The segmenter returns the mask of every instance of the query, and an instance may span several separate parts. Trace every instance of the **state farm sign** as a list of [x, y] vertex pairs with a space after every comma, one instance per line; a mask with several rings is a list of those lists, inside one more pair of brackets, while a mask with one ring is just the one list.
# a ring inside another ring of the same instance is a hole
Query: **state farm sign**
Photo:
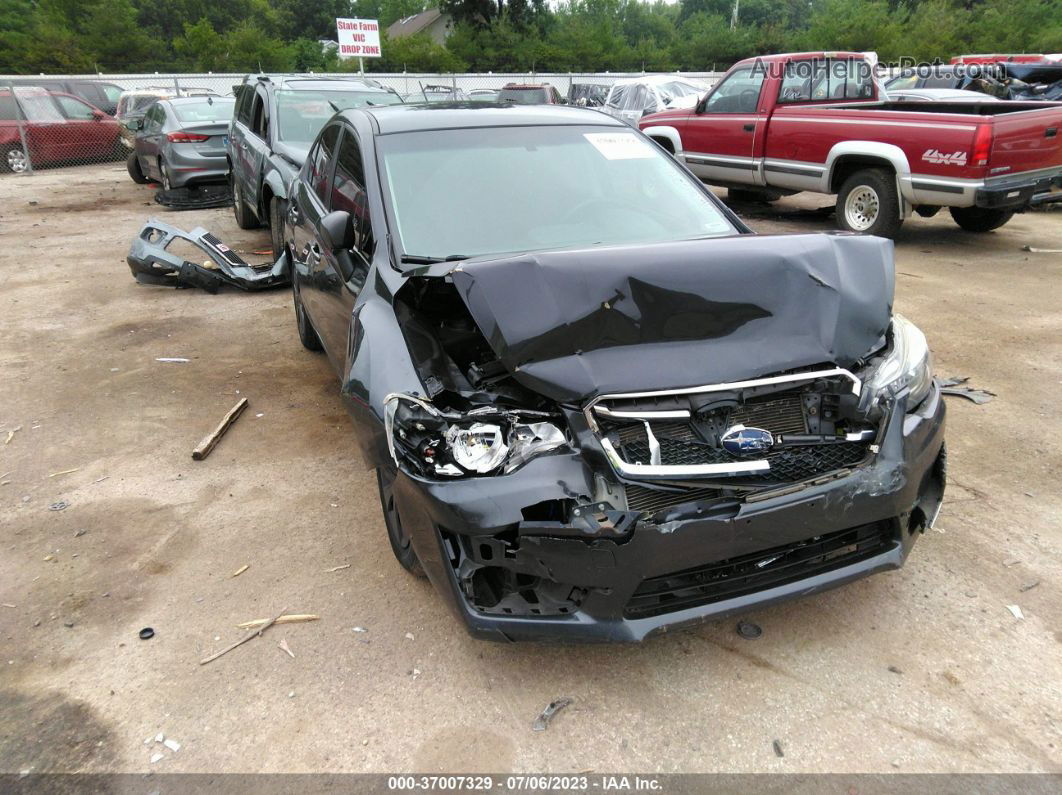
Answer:
[[340, 58], [361, 57], [381, 57], [380, 34], [378, 21], [369, 19], [347, 19], [337, 18], [337, 39], [339, 46], [339, 54]]

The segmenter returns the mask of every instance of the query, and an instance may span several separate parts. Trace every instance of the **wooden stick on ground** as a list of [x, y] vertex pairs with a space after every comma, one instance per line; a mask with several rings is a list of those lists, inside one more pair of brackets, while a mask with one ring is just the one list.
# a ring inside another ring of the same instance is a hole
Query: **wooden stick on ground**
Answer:
[[253, 629], [264, 625], [268, 623], [284, 624], [314, 621], [319, 620], [319, 616], [315, 614], [295, 614], [291, 615], [283, 615], [272, 621], [265, 619], [258, 619], [241, 623], [236, 625], [239, 629]]
[[242, 399], [227, 413], [217, 428], [205, 437], [193, 451], [192, 456], [194, 460], [202, 460], [206, 458], [231, 426], [246, 408], [248, 404], [247, 397]]
[[286, 608], [276, 617], [268, 621], [256, 632], [249, 634], [222, 650], [200, 661], [200, 665], [206, 664], [220, 657], [255, 637], [259, 637], [283, 615]]

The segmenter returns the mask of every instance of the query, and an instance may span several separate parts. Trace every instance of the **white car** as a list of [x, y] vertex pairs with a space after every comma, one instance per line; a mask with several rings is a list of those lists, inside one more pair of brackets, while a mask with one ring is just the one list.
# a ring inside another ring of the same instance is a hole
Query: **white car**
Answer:
[[1000, 101], [997, 97], [971, 90], [943, 88], [914, 88], [908, 89], [886, 90], [889, 101], [900, 101], [904, 102], [915, 101], [950, 102], [996, 102]]
[[611, 87], [602, 110], [635, 126], [641, 117], [648, 114], [670, 109], [694, 106], [710, 87], [698, 80], [678, 75], [651, 75], [641, 77], [618, 80]]

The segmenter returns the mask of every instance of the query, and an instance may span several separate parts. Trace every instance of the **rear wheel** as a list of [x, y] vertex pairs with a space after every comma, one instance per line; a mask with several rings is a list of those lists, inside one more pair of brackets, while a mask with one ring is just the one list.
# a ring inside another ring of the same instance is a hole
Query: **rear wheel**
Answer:
[[1014, 212], [1005, 210], [974, 207], [951, 207], [950, 212], [957, 225], [966, 231], [978, 233], [988, 232], [1003, 226], [1013, 217]]
[[415, 576], [424, 577], [423, 569], [411, 544], [409, 535], [403, 525], [395, 503], [393, 488], [396, 473], [393, 466], [377, 468], [377, 476], [381, 505], [389, 540], [394, 556], [405, 569]]
[[727, 196], [728, 200], [741, 203], [765, 203], [775, 201], [780, 198], [779, 194], [769, 191], [753, 189], [728, 188]]
[[158, 167], [162, 182], [161, 183], [164, 190], [169, 191], [173, 189], [173, 183], [171, 171], [164, 159], [160, 158], [158, 162]]
[[304, 309], [298, 282], [298, 276], [292, 263], [291, 271], [293, 295], [299, 339], [303, 346], [308, 350], [317, 352], [323, 349], [320, 339]]
[[900, 212], [899, 197], [895, 179], [892, 173], [882, 169], [866, 169], [855, 172], [845, 180], [837, 197], [836, 214], [839, 226], [845, 230], [891, 238], [897, 234], [903, 222]]
[[256, 218], [250, 209], [246, 204], [239, 186], [239, 182], [234, 177], [231, 181], [231, 186], [233, 201], [233, 207], [235, 219], [239, 228], [244, 229], [250, 229], [257, 228], [259, 224]]
[[275, 263], [285, 250], [284, 237], [284, 219], [286, 211], [286, 201], [277, 197], [270, 198], [269, 215], [273, 258]]
[[138, 184], [145, 184], [149, 181], [144, 174], [135, 152], [131, 152], [126, 159], [127, 170], [132, 180]]

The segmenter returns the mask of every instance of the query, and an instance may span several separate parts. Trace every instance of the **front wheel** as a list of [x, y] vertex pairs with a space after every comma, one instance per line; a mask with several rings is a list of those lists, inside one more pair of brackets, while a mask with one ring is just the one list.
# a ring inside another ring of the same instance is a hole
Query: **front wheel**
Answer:
[[951, 207], [950, 212], [953, 219], [959, 227], [966, 231], [977, 233], [985, 233], [1003, 226], [1013, 217], [1014, 212], [998, 209], [991, 209], [975, 207]]
[[392, 465], [385, 470], [385, 466], [376, 469], [381, 505], [389, 541], [394, 555], [402, 567], [417, 577], [425, 577], [423, 569], [411, 544], [409, 535], [403, 525], [396, 506], [393, 489], [396, 473]]
[[135, 151], [129, 154], [126, 160], [127, 170], [132, 180], [137, 184], [146, 184], [150, 181], [144, 174]]
[[2, 164], [4, 169], [16, 173], [23, 173], [27, 171], [29, 167], [29, 161], [23, 149], [20, 147], [11, 147], [3, 152], [3, 160]]
[[836, 215], [839, 226], [844, 230], [892, 238], [898, 233], [903, 221], [900, 211], [899, 197], [894, 174], [882, 169], [866, 169], [855, 172], [845, 180], [837, 197]]

